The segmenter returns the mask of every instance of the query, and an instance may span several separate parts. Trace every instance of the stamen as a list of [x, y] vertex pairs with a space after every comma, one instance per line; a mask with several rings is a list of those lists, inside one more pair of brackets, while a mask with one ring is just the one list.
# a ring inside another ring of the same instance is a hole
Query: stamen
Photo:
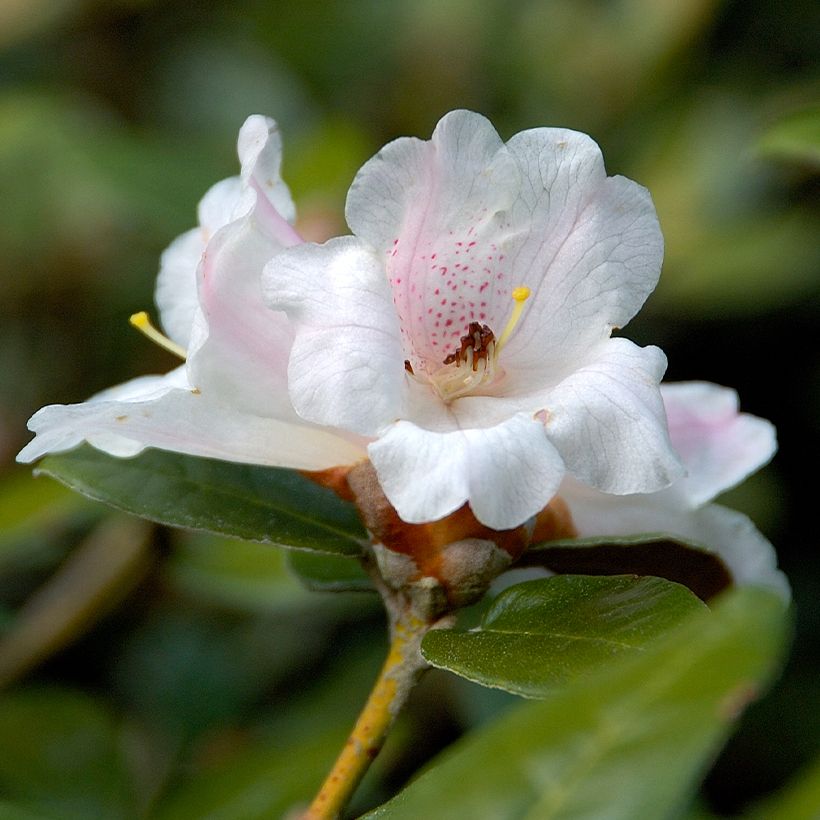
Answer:
[[507, 324], [496, 344], [496, 354], [499, 353], [511, 336], [520, 319], [524, 308], [524, 304], [531, 294], [530, 288], [524, 286], [514, 288], [511, 295], [514, 302], [513, 311]]
[[187, 351], [181, 346], [177, 344], [164, 335], [152, 325], [147, 312], [142, 311], [132, 315], [129, 320], [131, 325], [135, 327], [149, 339], [167, 351], [179, 357], [184, 361], [187, 357]]

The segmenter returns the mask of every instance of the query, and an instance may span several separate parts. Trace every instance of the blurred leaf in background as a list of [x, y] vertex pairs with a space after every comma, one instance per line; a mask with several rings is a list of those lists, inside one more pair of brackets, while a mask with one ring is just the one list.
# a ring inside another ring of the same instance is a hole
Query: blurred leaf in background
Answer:
[[[663, 347], [670, 359], [670, 378], [706, 378], [738, 387], [745, 410], [773, 418], [780, 430], [781, 452], [771, 469], [732, 493], [731, 502], [752, 516], [776, 545], [795, 586], [796, 648], [786, 674], [768, 698], [752, 708], [707, 782], [704, 813], [712, 806], [726, 814], [781, 786], [820, 753], [820, 561], [817, 550], [811, 453], [818, 450], [816, 419], [820, 417], [820, 244], [817, 242], [820, 7], [799, 0], [181, 0], [6, 2], [0, 6], [0, 637], [14, 632], [46, 589], [68, 589], [74, 621], [22, 644], [39, 663], [0, 696], [0, 815], [54, 820], [56, 817], [267, 817], [307, 798], [353, 718], [383, 654], [384, 629], [375, 596], [359, 592], [341, 596], [306, 591], [340, 585], [362, 589], [362, 576], [303, 553], [286, 558], [270, 545], [153, 528], [141, 552], [150, 556], [137, 583], [61, 585], [98, 530], [112, 525], [108, 511], [10, 464], [26, 439], [25, 419], [43, 403], [82, 400], [96, 389], [169, 366], [167, 357], [126, 326], [129, 314], [150, 307], [160, 251], [180, 232], [193, 226], [197, 199], [218, 179], [236, 173], [236, 129], [249, 112], [278, 118], [285, 138], [284, 177], [292, 187], [305, 236], [320, 240], [344, 230], [344, 195], [356, 169], [384, 142], [405, 133], [424, 137], [448, 108], [469, 107], [490, 116], [505, 137], [529, 126], [558, 125], [588, 131], [602, 146], [610, 173], [623, 173], [647, 185], [667, 236], [667, 259], [659, 290], [629, 329], [631, 337]], [[491, 724], [514, 699], [440, 672], [429, 674], [353, 809], [366, 812], [395, 793], [424, 762], [472, 727]], [[800, 805], [811, 793], [811, 774], [783, 805]]]

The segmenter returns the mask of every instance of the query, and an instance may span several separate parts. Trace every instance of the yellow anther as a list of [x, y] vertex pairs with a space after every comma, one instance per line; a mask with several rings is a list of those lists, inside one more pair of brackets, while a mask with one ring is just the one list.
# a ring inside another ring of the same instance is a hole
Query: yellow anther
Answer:
[[187, 351], [181, 346], [177, 344], [158, 331], [151, 323], [147, 312], [142, 311], [132, 315], [129, 320], [131, 325], [135, 327], [149, 339], [164, 349], [184, 360], [187, 358]]
[[504, 330], [496, 343], [496, 354], [502, 349], [512, 334], [519, 321], [523, 311], [525, 302], [531, 294], [530, 288], [524, 286], [520, 286], [513, 289], [512, 294], [512, 298], [514, 301], [513, 309], [509, 320]]

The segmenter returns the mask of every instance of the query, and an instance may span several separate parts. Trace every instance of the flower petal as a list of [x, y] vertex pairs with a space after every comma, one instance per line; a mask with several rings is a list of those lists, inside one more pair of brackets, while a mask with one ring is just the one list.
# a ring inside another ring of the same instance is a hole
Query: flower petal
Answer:
[[554, 371], [563, 362], [582, 355], [600, 340], [609, 336], [612, 328], [625, 326], [657, 284], [663, 255], [663, 238], [648, 190], [623, 177], [607, 178], [600, 149], [589, 136], [565, 129], [540, 128], [518, 133], [506, 145], [518, 162], [525, 182], [510, 215], [511, 226], [522, 232], [509, 252], [512, 283], [530, 286], [532, 293], [521, 324], [507, 346], [507, 356], [523, 371]]
[[254, 210], [261, 229], [276, 250], [302, 241], [289, 223], [295, 219], [295, 208], [286, 184], [280, 178], [281, 152], [281, 138], [274, 120], [254, 114], [246, 120], [239, 132], [238, 151], [241, 167], [241, 176], [224, 179], [211, 187], [200, 202], [198, 208], [199, 227], [179, 236], [162, 255], [155, 296], [163, 327], [170, 338], [185, 348], [189, 347], [194, 319], [198, 306], [196, 283], [197, 268], [208, 243], [222, 228]]
[[656, 347], [640, 348], [624, 338], [613, 338], [600, 345], [593, 358], [546, 394], [547, 432], [564, 459], [569, 472], [581, 481], [607, 493], [619, 494], [657, 491], [682, 475], [683, 470], [669, 440], [658, 384], [666, 366], [665, 355]]
[[681, 457], [689, 475], [680, 482], [680, 487], [692, 505], [699, 506], [739, 483], [770, 460], [776, 450], [776, 430], [767, 420], [738, 412], [739, 399], [735, 390], [704, 382], [663, 383], [661, 391], [666, 409], [670, 436], [674, 447]]
[[291, 225], [295, 218], [295, 208], [288, 188], [280, 176], [282, 146], [281, 137], [274, 119], [260, 115], [251, 115], [245, 122], [240, 130], [238, 140], [238, 153], [241, 164], [241, 175], [243, 183], [258, 194], [258, 216], [272, 237], [285, 247], [300, 243], [302, 239]]
[[303, 424], [295, 424], [244, 414], [212, 397], [185, 387], [184, 367], [162, 377], [146, 377], [134, 380], [77, 405], [52, 405], [41, 409], [30, 420], [29, 427], [37, 436], [18, 455], [18, 461], [31, 462], [48, 453], [69, 450], [84, 441], [115, 456], [133, 456], [148, 447], [239, 462], [315, 470], [356, 462], [366, 455], [358, 442]]
[[383, 254], [402, 328], [405, 351], [413, 366], [432, 372], [456, 346], [472, 320], [487, 325], [499, 337], [513, 310], [512, 289], [525, 284], [532, 291], [523, 318], [505, 350], [505, 370], [544, 387], [557, 370], [566, 374], [568, 366], [633, 316], [657, 282], [663, 250], [662, 237], [648, 191], [622, 177], [607, 178], [600, 149], [588, 136], [564, 129], [536, 129], [518, 134], [505, 147], [487, 119], [471, 112], [455, 111], [441, 119], [429, 142], [403, 138], [388, 145], [359, 171], [348, 196], [347, 217], [352, 230]]
[[442, 118], [428, 142], [410, 138], [397, 139], [384, 148], [359, 171], [348, 194], [346, 216], [351, 229], [375, 248], [385, 263], [401, 325], [405, 351], [414, 368], [438, 366], [457, 343], [471, 321], [486, 321], [495, 329], [510, 309], [509, 284], [497, 287], [495, 281], [503, 251], [503, 215], [516, 199], [520, 182], [517, 167], [491, 124], [482, 116], [466, 111], [455, 111]]
[[194, 319], [198, 306], [196, 283], [196, 271], [205, 246], [201, 228], [195, 228], [177, 237], [162, 254], [155, 293], [155, 300], [160, 312], [162, 326], [169, 338], [186, 349], [189, 345]]
[[541, 510], [555, 493], [564, 471], [560, 456], [544, 434], [543, 425], [524, 414], [518, 414], [496, 427], [439, 433], [423, 429], [407, 421], [399, 421], [382, 437], [369, 445], [368, 452], [385, 493], [402, 519], [411, 523], [421, 523], [440, 519], [468, 502], [478, 521], [494, 529], [509, 529], [520, 525]]
[[745, 515], [715, 504], [696, 509], [688, 507], [677, 486], [656, 493], [616, 496], [599, 493], [567, 477], [559, 490], [559, 495], [568, 505], [580, 538], [616, 536], [634, 536], [650, 534], [669, 535], [697, 544], [721, 557], [737, 584], [755, 584], [770, 587], [789, 598], [789, 587], [785, 576], [777, 569], [775, 552], [771, 544]]
[[287, 393], [287, 363], [292, 341], [292, 333], [285, 316], [270, 310], [264, 303], [261, 285], [262, 272], [267, 261], [282, 248], [260, 228], [254, 211], [220, 230], [209, 244], [199, 269], [199, 303], [205, 327], [189, 351], [188, 363], [191, 382], [205, 394], [228, 396], [239, 411], [286, 420], [297, 420]]
[[286, 311], [296, 332], [288, 368], [288, 382], [291, 399], [299, 415], [310, 421], [352, 430], [363, 435], [373, 435], [398, 417], [402, 399], [405, 373], [398, 325], [389, 290], [379, 259], [362, 243], [352, 237], [342, 237], [322, 245], [304, 244], [290, 249], [276, 256], [265, 268], [264, 286], [267, 302], [273, 309]]

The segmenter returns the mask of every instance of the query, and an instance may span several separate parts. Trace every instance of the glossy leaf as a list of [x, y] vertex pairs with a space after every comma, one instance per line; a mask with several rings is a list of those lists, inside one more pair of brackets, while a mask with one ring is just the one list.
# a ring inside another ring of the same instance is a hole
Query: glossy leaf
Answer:
[[732, 585], [732, 576], [719, 556], [683, 539], [664, 534], [648, 534], [622, 537], [591, 538], [549, 542], [531, 547], [522, 558], [518, 565], [529, 566], [542, 566], [554, 572], [599, 575], [632, 574], [657, 576], [686, 586], [702, 599], [707, 600]]
[[160, 523], [288, 547], [338, 554], [358, 555], [366, 535], [353, 506], [341, 500], [331, 491], [290, 470], [245, 465], [151, 450], [131, 459], [119, 459], [84, 446], [71, 452], [47, 457], [34, 471], [57, 479], [78, 492], [117, 508]]
[[451, 747], [430, 770], [392, 800], [370, 814], [370, 818], [468, 817], [472, 820], [603, 818], [610, 820], [660, 820], [680, 815], [703, 773], [746, 703], [755, 698], [771, 677], [784, 641], [784, 608], [776, 595], [750, 587], [733, 591], [718, 602], [714, 611], [696, 611], [673, 631], [638, 656], [617, 662], [582, 685], [569, 688], [542, 702], [523, 705], [485, 729]]
[[288, 566], [304, 585], [309, 589], [316, 591], [374, 591], [372, 583], [358, 561], [348, 557], [323, 555], [301, 551], [291, 551], [287, 557]]
[[620, 658], [642, 654], [653, 641], [703, 606], [687, 589], [659, 578], [564, 576], [519, 583], [501, 593], [483, 618], [480, 629], [463, 632], [452, 630], [434, 630], [425, 637], [422, 647], [423, 656], [433, 665], [451, 671], [477, 683], [533, 698], [544, 697], [563, 685]]

